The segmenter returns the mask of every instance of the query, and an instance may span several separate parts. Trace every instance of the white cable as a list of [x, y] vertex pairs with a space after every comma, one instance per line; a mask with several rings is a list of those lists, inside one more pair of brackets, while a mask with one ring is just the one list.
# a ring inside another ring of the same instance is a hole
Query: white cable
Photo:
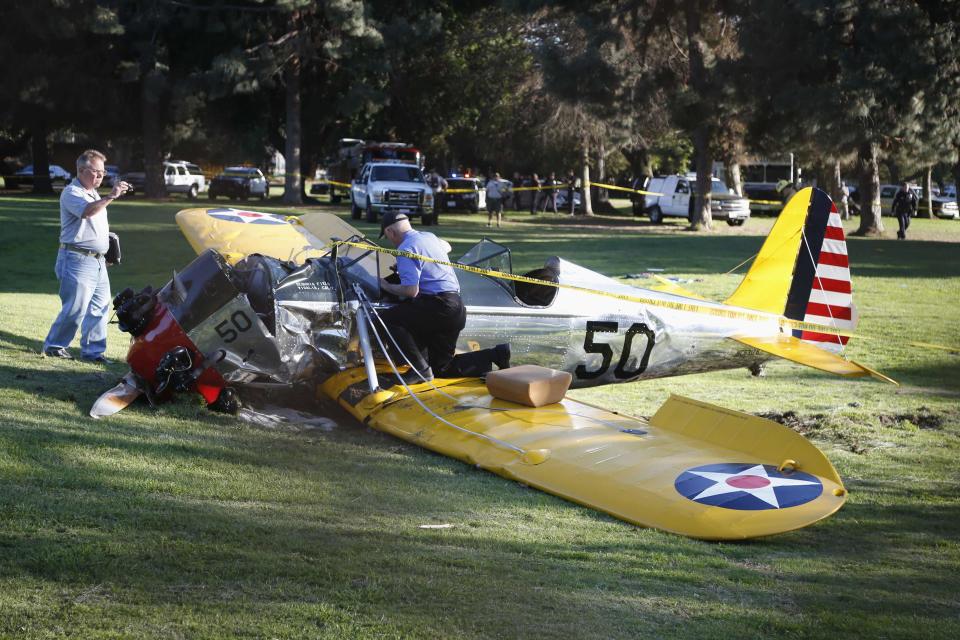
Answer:
[[[407, 391], [411, 398], [426, 412], [441, 422], [463, 433], [484, 439], [496, 445], [513, 451], [521, 455], [527, 454], [526, 450], [496, 438], [461, 427], [445, 419], [426, 406], [412, 390], [401, 376], [393, 360], [390, 356], [379, 334], [373, 326], [371, 321], [371, 327], [379, 345], [392, 369], [394, 374]], [[405, 354], [400, 351], [404, 358], [410, 364]], [[370, 302], [362, 298], [361, 302]], [[446, 397], [453, 398], [444, 392]], [[439, 391], [434, 384], [433, 389]], [[396, 344], [391, 335], [391, 340]]]
[[[407, 364], [412, 370], [416, 370], [407, 358], [405, 353], [401, 350], [384, 322], [368, 299], [363, 296], [360, 301], [365, 307], [367, 317], [371, 325], [371, 330], [376, 334], [376, 329], [373, 325], [373, 316], [377, 319], [394, 346], [403, 357]], [[514, 409], [508, 407], [502, 408], [481, 405], [460, 403], [460, 399], [445, 392], [440, 388], [420, 376], [426, 383], [430, 383], [433, 391], [457, 403], [457, 407], [468, 409], [478, 409], [490, 412], [507, 412]], [[552, 413], [583, 418], [621, 431], [618, 426], [609, 421], [589, 415], [554, 410], [548, 413]], [[548, 412], [541, 409], [537, 414], [541, 416]], [[385, 354], [389, 362], [389, 355]], [[552, 426], [564, 426], [555, 424]], [[412, 393], [407, 386], [408, 392]], [[381, 349], [384, 349], [381, 342]]]

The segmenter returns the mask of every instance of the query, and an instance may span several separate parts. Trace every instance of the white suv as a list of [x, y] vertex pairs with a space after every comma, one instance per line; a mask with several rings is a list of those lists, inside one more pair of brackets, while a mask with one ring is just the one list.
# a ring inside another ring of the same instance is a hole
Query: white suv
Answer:
[[358, 177], [351, 184], [351, 218], [360, 220], [362, 212], [368, 222], [376, 222], [383, 213], [390, 210], [421, 217], [423, 225], [430, 225], [436, 222], [436, 211], [434, 207], [434, 193], [425, 180], [422, 171], [417, 165], [403, 162], [372, 162], [365, 164]]
[[190, 199], [194, 199], [202, 192], [206, 191], [206, 183], [205, 178], [198, 165], [182, 161], [169, 161], [163, 163], [164, 169], [164, 183], [168, 193], [185, 193]]

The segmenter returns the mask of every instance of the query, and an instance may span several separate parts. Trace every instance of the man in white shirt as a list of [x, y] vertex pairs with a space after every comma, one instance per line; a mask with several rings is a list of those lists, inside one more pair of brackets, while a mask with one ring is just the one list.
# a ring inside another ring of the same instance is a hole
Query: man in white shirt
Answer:
[[55, 271], [60, 284], [59, 291], [62, 307], [44, 342], [43, 351], [45, 356], [71, 359], [71, 355], [67, 348], [80, 328], [80, 359], [101, 364], [108, 362], [105, 356], [108, 316], [111, 295], [105, 255], [109, 247], [109, 229], [106, 206], [131, 188], [126, 182], [117, 181], [109, 195], [101, 199], [96, 189], [101, 185], [105, 172], [104, 165], [106, 157], [97, 150], [87, 150], [77, 159], [77, 177], [63, 189], [60, 200], [61, 233]]
[[497, 227], [501, 227], [503, 204], [503, 200], [510, 192], [510, 183], [502, 179], [498, 172], [488, 178], [486, 186], [486, 199], [488, 214], [488, 220], [487, 227], [491, 226], [494, 216], [496, 216]]

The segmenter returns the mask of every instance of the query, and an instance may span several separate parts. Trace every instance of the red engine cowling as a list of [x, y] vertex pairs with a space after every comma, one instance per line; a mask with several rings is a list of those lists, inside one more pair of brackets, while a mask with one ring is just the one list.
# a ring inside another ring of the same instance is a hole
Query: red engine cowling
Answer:
[[[157, 377], [157, 368], [165, 354], [178, 347], [182, 347], [188, 350], [195, 366], [202, 369], [191, 388], [202, 395], [208, 404], [215, 402], [226, 385], [226, 381], [214, 367], [204, 366], [205, 357], [192, 342], [166, 306], [158, 300], [152, 317], [144, 331], [134, 338], [127, 355], [127, 361], [133, 371], [150, 385], [151, 389], [155, 390], [161, 382]], [[165, 389], [163, 395], [170, 394], [169, 390]]]

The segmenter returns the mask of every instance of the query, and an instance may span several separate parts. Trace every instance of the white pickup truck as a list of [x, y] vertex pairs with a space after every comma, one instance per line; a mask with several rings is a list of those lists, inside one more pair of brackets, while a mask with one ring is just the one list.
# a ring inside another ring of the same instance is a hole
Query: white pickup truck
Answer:
[[351, 217], [359, 220], [362, 214], [368, 222], [376, 222], [383, 213], [391, 210], [406, 214], [411, 217], [419, 216], [424, 226], [436, 223], [437, 218], [433, 191], [426, 181], [420, 168], [415, 164], [393, 161], [388, 162], [372, 162], [365, 164], [358, 177], [351, 184]]
[[[644, 190], [662, 194], [661, 196], [645, 196], [643, 209], [653, 223], [658, 224], [667, 216], [691, 219], [696, 195], [696, 174], [653, 177]], [[724, 220], [731, 226], [741, 226], [750, 216], [749, 199], [734, 194], [720, 179], [713, 177], [712, 181], [711, 198], [713, 219]]]

